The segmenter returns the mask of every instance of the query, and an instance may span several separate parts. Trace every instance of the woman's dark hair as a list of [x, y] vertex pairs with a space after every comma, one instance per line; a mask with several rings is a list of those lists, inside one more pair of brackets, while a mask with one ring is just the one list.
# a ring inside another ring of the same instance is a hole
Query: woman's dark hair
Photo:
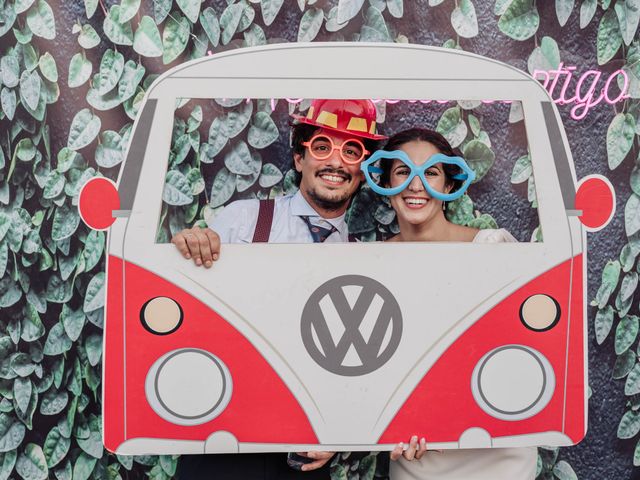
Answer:
[[[304, 156], [306, 147], [302, 145], [305, 142], [309, 141], [320, 128], [320, 127], [302, 123], [291, 124], [291, 145], [293, 154], [297, 154]], [[378, 141], [363, 138], [362, 141], [365, 147], [365, 149], [372, 153], [380, 148], [380, 142]], [[301, 174], [294, 169], [295, 173], [294, 184], [299, 187], [302, 178]]]
[[[435, 147], [442, 153], [448, 156], [457, 156], [462, 157], [460, 150], [452, 147], [448, 141], [439, 133], [432, 130], [421, 128], [412, 128], [400, 132], [390, 137], [383, 149], [389, 151], [397, 150], [404, 144], [414, 141], [421, 141], [429, 143]], [[462, 172], [460, 168], [456, 165], [450, 164], [443, 164], [443, 168], [445, 173], [447, 186], [451, 186], [453, 191], [458, 190], [464, 181], [454, 179], [453, 176]], [[381, 167], [384, 171], [381, 175], [381, 183], [384, 185], [390, 185], [390, 178], [391, 162], [382, 162]]]

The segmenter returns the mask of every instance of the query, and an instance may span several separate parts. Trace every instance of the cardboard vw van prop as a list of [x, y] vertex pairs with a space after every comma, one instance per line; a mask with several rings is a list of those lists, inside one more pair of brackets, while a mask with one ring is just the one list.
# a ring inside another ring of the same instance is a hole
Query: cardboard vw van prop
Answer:
[[[576, 444], [584, 437], [587, 424], [586, 231], [603, 227], [613, 215], [614, 193], [606, 179], [594, 176], [578, 181], [558, 111], [542, 86], [524, 73], [505, 64], [465, 52], [411, 45], [333, 44], [277, 45], [226, 52], [176, 67], [157, 79], [147, 92], [117, 184], [98, 177], [84, 186], [78, 203], [83, 219], [94, 228], [108, 229], [107, 290], [103, 395], [104, 443], [109, 450], [123, 454], [389, 449], [415, 434], [426, 437], [434, 449]], [[156, 242], [177, 98], [218, 98], [451, 99], [519, 101], [522, 105], [544, 241], [494, 244], [443, 242], [426, 243], [226, 244], [212, 269], [199, 268], [183, 258], [172, 244]]]

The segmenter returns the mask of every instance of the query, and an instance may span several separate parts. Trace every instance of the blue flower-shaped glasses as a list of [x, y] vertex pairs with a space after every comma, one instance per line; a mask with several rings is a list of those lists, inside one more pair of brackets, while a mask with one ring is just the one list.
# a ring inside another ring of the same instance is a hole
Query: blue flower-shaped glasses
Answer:
[[[461, 197], [476, 177], [475, 173], [461, 157], [452, 157], [439, 153], [432, 156], [423, 164], [419, 166], [415, 165], [406, 153], [400, 150], [390, 151], [378, 150], [361, 164], [361, 169], [364, 173], [366, 179], [372, 190], [379, 194], [389, 196], [397, 195], [409, 186], [415, 176], [419, 176], [428, 194], [433, 198], [443, 201], [451, 201]], [[463, 172], [451, 177], [456, 180], [462, 180], [463, 184], [455, 192], [449, 193], [438, 192], [430, 185], [425, 175], [425, 171], [439, 163], [457, 165]], [[406, 165], [411, 170], [405, 181], [400, 185], [393, 187], [385, 187], [375, 180], [372, 175], [378, 175], [383, 173], [383, 169], [373, 164], [384, 159], [392, 161], [397, 159]]]

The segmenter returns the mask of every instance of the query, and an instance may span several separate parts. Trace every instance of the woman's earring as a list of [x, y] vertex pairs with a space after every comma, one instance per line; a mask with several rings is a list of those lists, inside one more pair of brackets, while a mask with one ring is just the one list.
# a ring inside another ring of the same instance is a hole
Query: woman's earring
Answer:
[[446, 202], [443, 201], [442, 204], [442, 210], [445, 211], [446, 211]]

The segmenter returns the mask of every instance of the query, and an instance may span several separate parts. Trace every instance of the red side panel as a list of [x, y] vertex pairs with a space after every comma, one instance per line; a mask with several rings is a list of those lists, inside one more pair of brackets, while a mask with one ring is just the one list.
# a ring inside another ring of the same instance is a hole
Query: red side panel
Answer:
[[122, 347], [124, 343], [123, 328], [123, 293], [122, 289], [123, 281], [123, 263], [120, 258], [113, 256], [107, 256], [107, 289], [105, 327], [105, 340], [103, 393], [104, 399], [103, 409], [104, 427], [104, 443], [107, 449], [114, 452], [125, 439], [124, 398], [124, 352]]
[[[430, 442], [457, 442], [461, 434], [469, 428], [478, 427], [485, 429], [493, 437], [552, 431], [563, 431], [564, 394], [566, 349], [567, 345], [571, 259], [548, 271], [519, 289], [493, 308], [475, 323], [448, 348], [416, 387], [380, 439], [379, 443], [395, 443], [408, 440], [407, 432], [425, 437]], [[536, 349], [548, 359], [555, 373], [556, 387], [551, 401], [542, 411], [530, 418], [518, 421], [506, 421], [497, 419], [487, 414], [476, 404], [471, 392], [471, 381], [474, 368], [483, 355], [497, 347], [510, 344], [519, 344]], [[533, 331], [524, 326], [519, 317], [519, 309], [524, 300], [536, 293], [542, 293], [552, 296], [560, 305], [561, 317], [557, 325], [550, 330], [543, 332]], [[584, 392], [584, 368], [581, 350], [572, 353], [572, 360], [577, 362], [569, 366], [570, 373], [571, 403], [567, 418], [584, 418], [583, 398]], [[583, 316], [579, 308], [571, 312], [571, 335], [572, 345], [583, 344]], [[581, 300], [582, 272], [578, 268], [573, 285], [579, 288], [580, 294], [574, 295], [574, 310]], [[581, 265], [581, 257], [577, 257], [575, 263]]]
[[[204, 440], [212, 433], [221, 430], [230, 432], [241, 442], [288, 443], [317, 443], [317, 439], [304, 412], [295, 398], [274, 370], [248, 340], [223, 318], [188, 293], [154, 274], [131, 263], [125, 263], [126, 295], [126, 338], [123, 344], [121, 334], [109, 325], [107, 333], [110, 351], [107, 356], [107, 362], [124, 347], [126, 352], [126, 439], [139, 437], [171, 439]], [[218, 417], [204, 424], [195, 426], [179, 426], [164, 420], [151, 409], [146, 399], [144, 387], [146, 375], [153, 363], [166, 352], [185, 347], [204, 349], [219, 357], [229, 368], [233, 384], [233, 391], [230, 403]], [[166, 335], [155, 335], [144, 328], [140, 320], [140, 311], [145, 302], [157, 296], [166, 296], [175, 300], [182, 308], [184, 320], [176, 332]], [[106, 398], [106, 410], [119, 409], [123, 401], [113, 393]], [[122, 362], [109, 366], [109, 371], [122, 370]], [[107, 385], [111, 391], [122, 388]], [[104, 424], [107, 430], [111, 428], [111, 422]], [[112, 382], [113, 375], [106, 379]]]
[[565, 433], [576, 443], [582, 440], [586, 434], [585, 413], [585, 373], [586, 366], [584, 362], [585, 356], [584, 319], [583, 264], [583, 257], [580, 255], [575, 258], [573, 265], [573, 277], [571, 315], [571, 324], [569, 336], [569, 349], [568, 356], [569, 360], [567, 372], [566, 415], [564, 429]]

